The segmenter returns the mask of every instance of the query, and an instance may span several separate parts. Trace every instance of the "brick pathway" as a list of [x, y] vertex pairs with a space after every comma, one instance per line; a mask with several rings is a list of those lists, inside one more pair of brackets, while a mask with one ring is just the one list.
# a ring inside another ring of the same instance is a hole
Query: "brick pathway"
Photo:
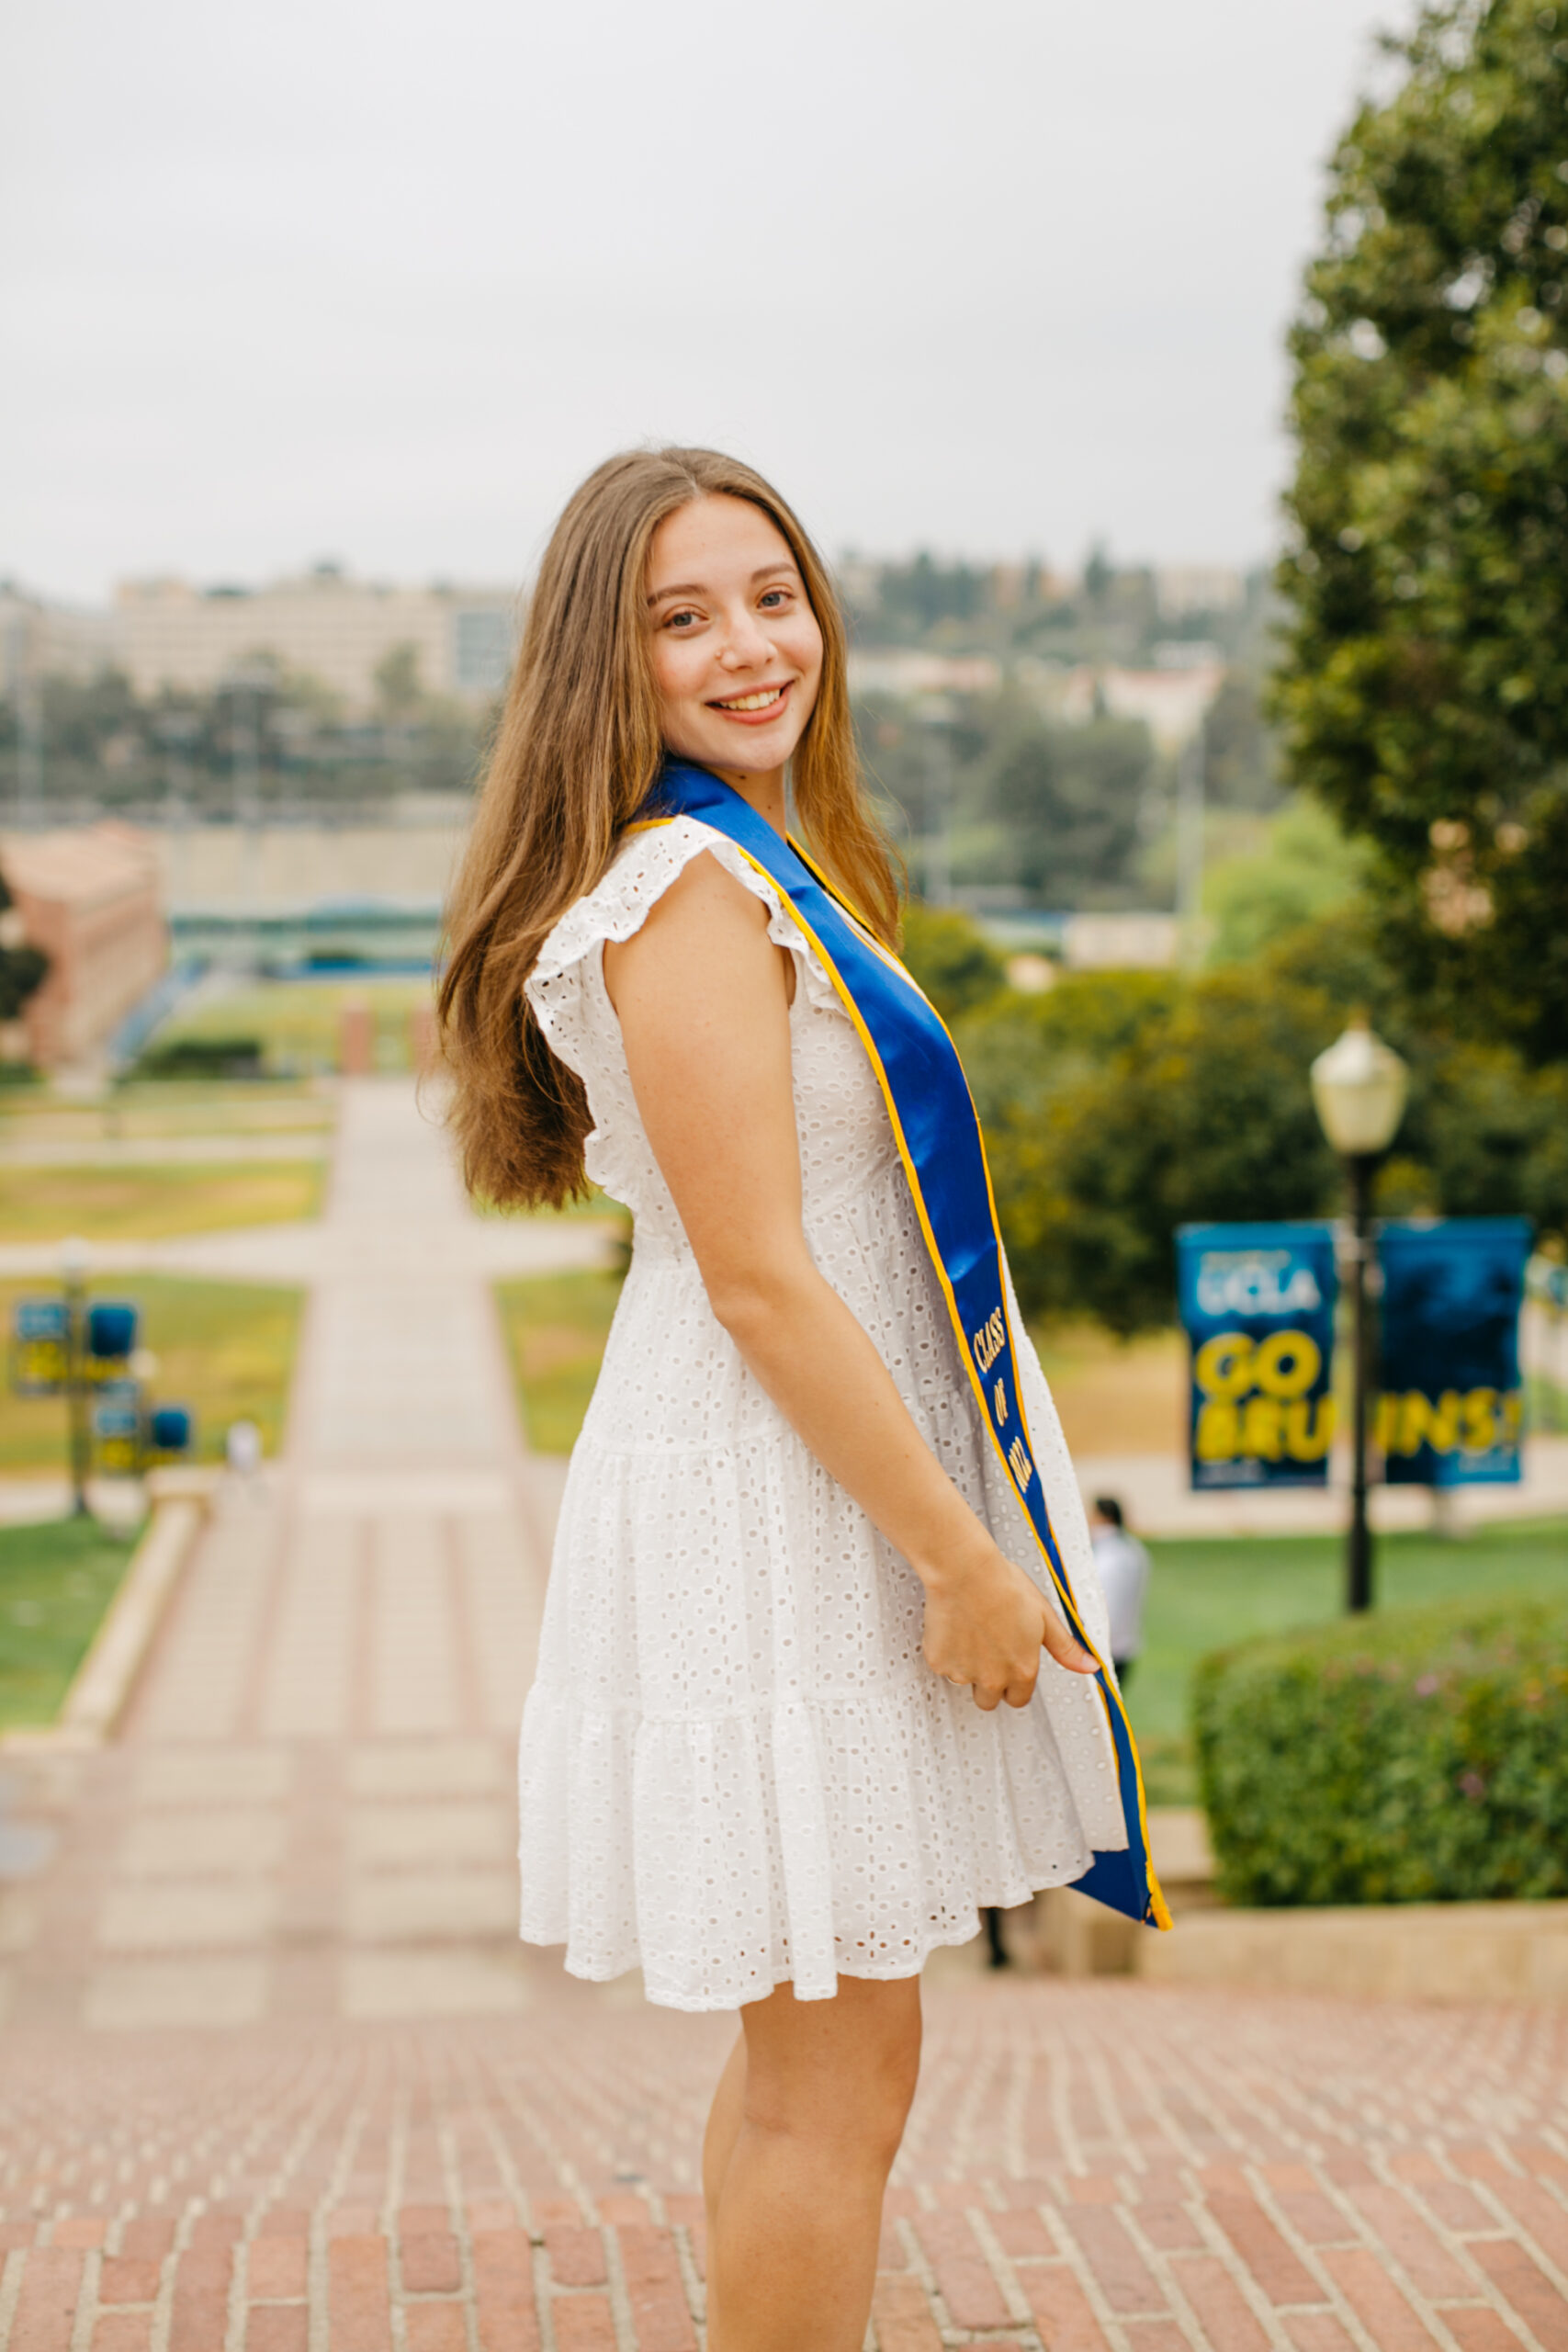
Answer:
[[[0, 1894], [0, 2348], [18, 2352], [676, 2352], [700, 2342], [703, 2260], [695, 2167], [703, 2111], [732, 2026], [648, 2009], [635, 1984], [585, 1988], [515, 1942], [512, 1748], [537, 1617], [558, 1471], [521, 1452], [466, 1216], [434, 1141], [394, 1088], [353, 1091], [331, 1194], [329, 1271], [314, 1297], [288, 1461], [252, 1494], [229, 1497], [194, 1563], [120, 1744], [104, 1754], [12, 1759], [13, 1851], [53, 1860]], [[1032, 2352], [1568, 2351], [1568, 2013], [1370, 2006], [987, 1978], [971, 1951], [932, 1963], [923, 2087], [895, 2183], [874, 2329], [881, 2352], [973, 2342]]]
[[[973, 1983], [933, 1992], [926, 2080], [893, 2195], [875, 2315], [881, 2352], [922, 2352], [966, 2342], [1064, 2352], [1346, 2352], [1561, 2350], [1568, 2341], [1568, 2151], [1563, 2137], [1564, 2020], [1503, 2011], [1431, 2011], [1179, 1995], [1132, 1987]], [[17, 2352], [350, 2352], [622, 2348], [672, 2352], [698, 2342], [703, 2243], [694, 2172], [703, 2105], [729, 2031], [726, 2023], [626, 2008], [579, 1988], [542, 1998], [533, 2017], [390, 2028], [267, 2026], [231, 2034], [11, 2037], [6, 2068], [0, 2338]]]

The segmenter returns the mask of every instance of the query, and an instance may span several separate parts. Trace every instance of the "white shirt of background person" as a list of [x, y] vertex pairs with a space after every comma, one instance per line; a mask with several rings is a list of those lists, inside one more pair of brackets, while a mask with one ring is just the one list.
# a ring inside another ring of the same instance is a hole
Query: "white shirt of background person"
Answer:
[[1123, 1527], [1121, 1506], [1111, 1498], [1097, 1498], [1091, 1507], [1090, 1528], [1096, 1564], [1108, 1610], [1111, 1655], [1119, 1677], [1138, 1655], [1142, 1646], [1142, 1622], [1151, 1565], [1145, 1547]]
[[258, 1469], [262, 1457], [262, 1434], [256, 1424], [249, 1419], [240, 1419], [231, 1424], [227, 1431], [225, 1448], [227, 1464], [231, 1472], [243, 1478], [249, 1478]]

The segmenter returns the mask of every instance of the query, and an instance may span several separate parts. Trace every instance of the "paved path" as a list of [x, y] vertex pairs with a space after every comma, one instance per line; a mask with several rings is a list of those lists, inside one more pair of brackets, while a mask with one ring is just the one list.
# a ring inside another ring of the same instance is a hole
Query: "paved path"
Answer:
[[[1328, 1487], [1192, 1492], [1186, 1457], [1173, 1453], [1076, 1456], [1076, 1464], [1085, 1495], [1111, 1493], [1122, 1500], [1130, 1522], [1142, 1533], [1168, 1537], [1343, 1534], [1349, 1512], [1349, 1454], [1336, 1453]], [[1440, 1524], [1444, 1533], [1461, 1533], [1499, 1519], [1531, 1520], [1568, 1514], [1568, 1436], [1541, 1433], [1526, 1437], [1523, 1480], [1517, 1485], [1475, 1485], [1448, 1489], [1438, 1503], [1426, 1487], [1374, 1486], [1370, 1499], [1371, 1521], [1376, 1532], [1428, 1531]]]
[[[635, 1983], [590, 1989], [514, 1941], [513, 1739], [536, 1627], [558, 1469], [523, 1452], [471, 1227], [434, 1135], [394, 1086], [349, 1090], [286, 1462], [224, 1502], [194, 1562], [119, 1744], [103, 1754], [13, 1757], [14, 1855], [48, 1865], [0, 1890], [0, 2347], [16, 2352], [686, 2352], [700, 2340], [702, 2246], [694, 2189], [701, 2116], [731, 2024], [648, 2010]], [[1035, 2352], [1562, 2352], [1568, 2344], [1568, 2013], [1368, 2006], [985, 1978], [971, 1951], [932, 1964], [925, 2083], [897, 2176], [876, 2307], [879, 2352], [972, 2342]]]

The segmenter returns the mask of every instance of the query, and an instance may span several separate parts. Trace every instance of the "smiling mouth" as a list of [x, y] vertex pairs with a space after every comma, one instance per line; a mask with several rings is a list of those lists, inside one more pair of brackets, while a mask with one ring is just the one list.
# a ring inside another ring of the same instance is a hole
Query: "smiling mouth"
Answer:
[[712, 702], [709, 707], [738, 715], [751, 715], [776, 707], [783, 699], [787, 688], [787, 684], [758, 690], [747, 695]]

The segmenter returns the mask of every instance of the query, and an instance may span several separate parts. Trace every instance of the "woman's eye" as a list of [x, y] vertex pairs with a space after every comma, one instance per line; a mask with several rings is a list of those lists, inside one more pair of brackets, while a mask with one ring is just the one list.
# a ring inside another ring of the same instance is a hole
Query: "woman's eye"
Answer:
[[686, 610], [681, 610], [667, 616], [665, 627], [675, 629], [682, 629], [695, 623], [698, 616], [693, 612]]
[[777, 588], [764, 593], [760, 601], [764, 608], [776, 608], [787, 600], [788, 591], [783, 588]]

